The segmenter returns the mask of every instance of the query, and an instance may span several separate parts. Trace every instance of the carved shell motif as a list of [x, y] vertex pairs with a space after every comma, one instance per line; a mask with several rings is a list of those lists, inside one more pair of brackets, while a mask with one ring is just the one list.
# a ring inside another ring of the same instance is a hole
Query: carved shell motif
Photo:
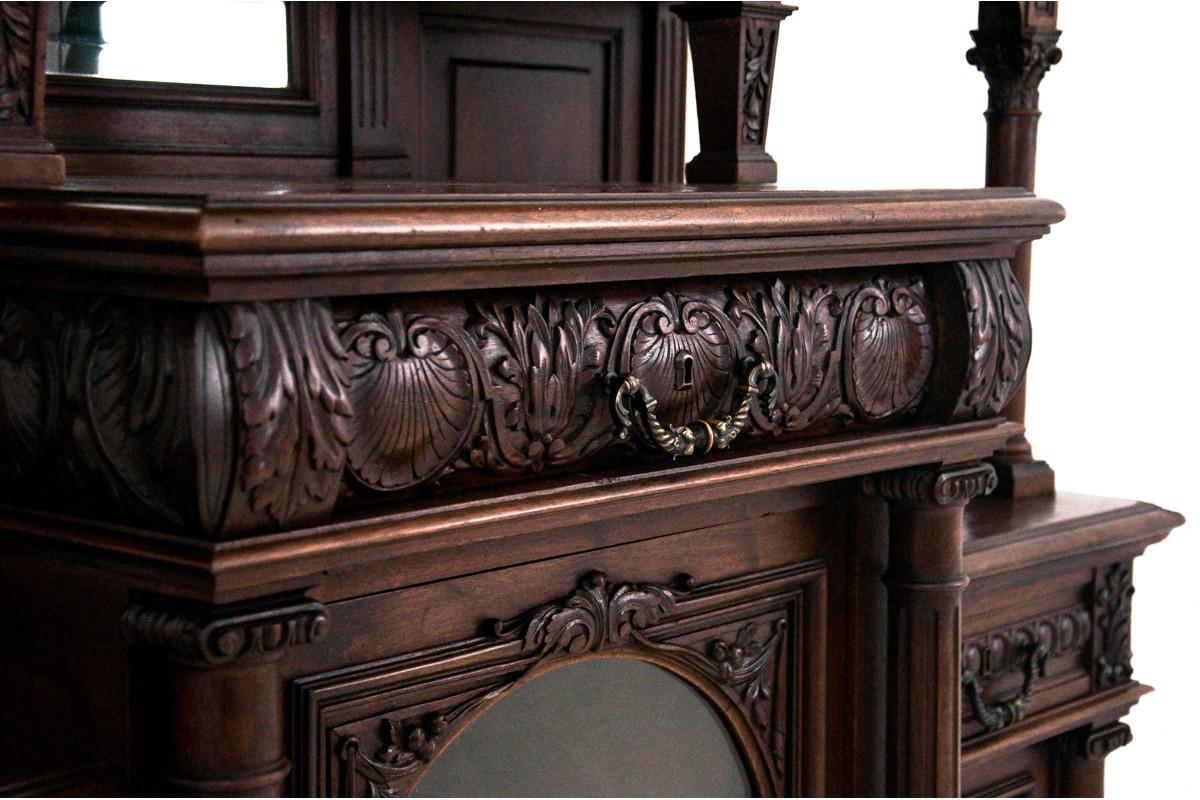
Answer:
[[922, 281], [918, 280], [906, 285], [890, 281], [879, 280], [858, 289], [847, 303], [844, 323], [847, 327], [843, 337], [847, 399], [856, 414], [868, 421], [879, 421], [911, 408], [920, 400], [932, 367], [933, 345]]
[[630, 308], [622, 318], [614, 347], [614, 373], [636, 375], [658, 401], [657, 413], [660, 419], [674, 425], [710, 417], [723, 407], [733, 387], [736, 356], [734, 329], [727, 316], [711, 304], [665, 293]]
[[451, 462], [474, 430], [479, 412], [477, 373], [467, 345], [448, 323], [431, 317], [403, 313], [392, 305], [385, 315], [368, 312], [342, 330], [342, 340], [349, 354], [350, 392], [354, 407], [362, 410], [348, 448], [349, 471], [363, 484], [375, 490], [399, 490], [436, 477]]

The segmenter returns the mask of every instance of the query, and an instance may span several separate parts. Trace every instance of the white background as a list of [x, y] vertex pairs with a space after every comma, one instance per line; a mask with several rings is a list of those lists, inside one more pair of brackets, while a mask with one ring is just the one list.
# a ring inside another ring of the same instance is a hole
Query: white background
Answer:
[[[1197, 374], [1200, 370], [1200, 252], [1196, 198], [1200, 185], [1196, 108], [1198, 3], [1129, 4], [1068, 2], [1060, 4], [1063, 60], [1042, 80], [1037, 192], [1066, 206], [1068, 217], [1034, 246], [1031, 300], [1035, 341], [1029, 376], [1027, 425], [1036, 455], [1055, 467], [1059, 490], [1147, 500], [1200, 520], [1197, 479]], [[769, 123], [768, 150], [779, 163], [780, 186], [817, 189], [978, 187], [983, 183], [986, 81], [964, 58], [978, 14], [974, 2], [792, 2], [800, 8], [783, 22]], [[1200, 543], [1191, 524], [1177, 530], [1136, 561], [1133, 640], [1135, 678], [1156, 687], [1127, 717], [1136, 741], [1108, 758], [1106, 789], [1110, 797], [1146, 797], [1147, 793], [1182, 792], [1191, 783], [1198, 758], [1193, 730], [1200, 710], [1200, 649], [1195, 631], [1200, 600]], [[698, 150], [692, 110], [688, 159]]]

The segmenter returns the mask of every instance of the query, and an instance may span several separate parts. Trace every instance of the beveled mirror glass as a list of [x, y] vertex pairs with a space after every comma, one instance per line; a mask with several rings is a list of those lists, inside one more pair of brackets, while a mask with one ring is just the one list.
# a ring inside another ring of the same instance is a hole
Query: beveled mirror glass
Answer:
[[182, 0], [174, 3], [157, 0], [109, 0], [105, 2], [53, 2], [46, 58], [47, 73], [122, 80], [249, 87], [280, 88], [289, 86], [287, 11], [284, 2], [213, 0]]
[[592, 659], [551, 671], [519, 687], [481, 715], [433, 761], [412, 794], [419, 797], [479, 796], [490, 797], [533, 796], [660, 796], [748, 797], [751, 793], [749, 778], [734, 740], [708, 700], [687, 682], [663, 669], [637, 659]]

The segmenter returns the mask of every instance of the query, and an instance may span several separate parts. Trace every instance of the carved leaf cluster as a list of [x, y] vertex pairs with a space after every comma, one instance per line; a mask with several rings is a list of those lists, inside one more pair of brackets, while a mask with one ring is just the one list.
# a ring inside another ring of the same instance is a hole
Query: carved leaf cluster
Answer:
[[757, 27], [752, 26], [745, 29], [745, 42], [743, 88], [742, 141], [746, 144], [764, 144], [765, 118], [770, 87], [770, 66], [768, 62], [773, 53], [769, 37], [773, 35], [772, 30], [765, 26]]
[[32, 72], [34, 13], [34, 4], [30, 2], [0, 2], [0, 123], [17, 119], [23, 122], [31, 118]]
[[241, 304], [228, 307], [228, 331], [243, 430], [241, 484], [250, 497], [251, 510], [267, 514], [280, 527], [310, 516], [310, 509], [323, 507], [336, 494], [351, 436], [349, 423], [352, 413], [345, 370], [346, 355], [327, 307], [312, 300], [290, 302]]
[[1131, 640], [1132, 599], [1134, 592], [1131, 561], [1111, 565], [1097, 582], [1094, 591], [1094, 604], [1099, 643], [1099, 649], [1095, 667], [1097, 688], [1108, 688], [1130, 680], [1133, 674]]
[[970, 344], [967, 379], [953, 416], [957, 418], [980, 418], [999, 414], [1018, 389], [1024, 377], [1031, 350], [1031, 325], [1027, 307], [1021, 290], [1006, 261], [962, 261], [956, 265], [967, 309]]
[[967, 52], [967, 61], [984, 73], [989, 85], [989, 111], [999, 112], [1019, 110], [1036, 110], [1038, 106], [1040, 82], [1050, 68], [1061, 61], [1062, 51], [1056, 46], [1061, 31], [1042, 29], [1027, 29], [1019, 33], [1001, 38], [979, 31], [971, 32], [977, 44]]

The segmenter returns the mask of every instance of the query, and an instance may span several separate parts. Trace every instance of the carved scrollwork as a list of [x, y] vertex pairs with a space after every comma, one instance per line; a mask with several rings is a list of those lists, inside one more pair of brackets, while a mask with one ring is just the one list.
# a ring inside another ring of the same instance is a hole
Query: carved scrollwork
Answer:
[[473, 352], [461, 334], [443, 321], [427, 316], [404, 313], [392, 305], [385, 314], [367, 313], [342, 328], [341, 338], [347, 352], [349, 395], [353, 407], [365, 410], [355, 421], [347, 450], [350, 473], [367, 487], [379, 490], [398, 490], [426, 481], [440, 474], [459, 453], [474, 430], [482, 408]]
[[471, 456], [474, 463], [498, 469], [528, 468], [537, 473], [545, 467], [569, 463], [589, 454], [605, 444], [610, 430], [597, 406], [596, 380], [602, 371], [615, 321], [612, 313], [597, 299], [557, 302], [539, 299], [524, 307], [478, 306], [477, 336], [485, 345], [490, 338], [498, 343], [501, 354], [493, 366], [505, 389], [493, 402], [495, 458], [487, 441]]
[[897, 470], [865, 476], [862, 483], [864, 493], [915, 506], [942, 506], [966, 503], [975, 498], [989, 494], [996, 489], [997, 480], [994, 468], [988, 463], [951, 467], [922, 467]]
[[614, 344], [611, 371], [619, 375], [635, 375], [658, 402], [658, 415], [665, 422], [676, 425], [713, 416], [728, 399], [735, 381], [734, 367], [737, 362], [736, 333], [732, 323], [722, 311], [707, 301], [690, 299], [668, 292], [632, 306], [621, 317]]
[[933, 339], [930, 327], [923, 283], [919, 280], [907, 283], [879, 280], [858, 289], [846, 303], [843, 334], [847, 400], [857, 415], [868, 421], [881, 421], [915, 407], [923, 395], [933, 364]]
[[478, 712], [513, 689], [526, 675], [550, 659], [631, 648], [681, 665], [724, 689], [751, 724], [773, 766], [773, 780], [782, 782], [787, 740], [787, 719], [776, 693], [781, 646], [788, 627], [788, 616], [775, 611], [768, 621], [751, 621], [741, 625], [731, 638], [719, 636], [683, 644], [667, 641], [655, 628], [679, 615], [679, 601], [703, 590], [683, 575], [670, 585], [614, 583], [601, 571], [584, 574], [571, 594], [504, 621], [493, 620], [484, 625], [486, 648], [503, 641], [518, 644], [523, 666], [491, 682], [454, 695], [449, 704], [416, 714], [390, 713], [379, 719], [377, 733], [350, 733], [339, 740], [336, 751], [343, 764], [341, 791], [344, 796], [358, 795], [360, 779], [371, 796], [399, 796], [407, 793], [448, 739]]
[[0, 2], [0, 123], [16, 120], [23, 123], [32, 117], [31, 97], [32, 93], [32, 64], [34, 44], [34, 4], [30, 2]]
[[841, 352], [836, 330], [843, 303], [827, 283], [808, 288], [775, 280], [768, 291], [750, 292], [734, 289], [729, 315], [736, 322], [744, 321], [749, 327], [749, 348], [755, 355], [773, 365], [777, 376], [777, 404], [768, 414], [757, 403], [750, 408], [757, 429], [775, 434], [804, 428], [826, 417], [850, 414], [841, 402], [840, 381]]
[[1098, 649], [1095, 665], [1095, 681], [1098, 688], [1108, 688], [1130, 680], [1133, 672], [1131, 642], [1132, 599], [1134, 592], [1131, 561], [1111, 565], [1097, 580], [1094, 589], [1094, 602]]
[[1005, 260], [959, 262], [956, 266], [966, 307], [970, 348], [966, 384], [953, 413], [955, 419], [995, 416], [1001, 412], [1020, 386], [1030, 357], [1031, 325], [1027, 307], [1021, 289]]

